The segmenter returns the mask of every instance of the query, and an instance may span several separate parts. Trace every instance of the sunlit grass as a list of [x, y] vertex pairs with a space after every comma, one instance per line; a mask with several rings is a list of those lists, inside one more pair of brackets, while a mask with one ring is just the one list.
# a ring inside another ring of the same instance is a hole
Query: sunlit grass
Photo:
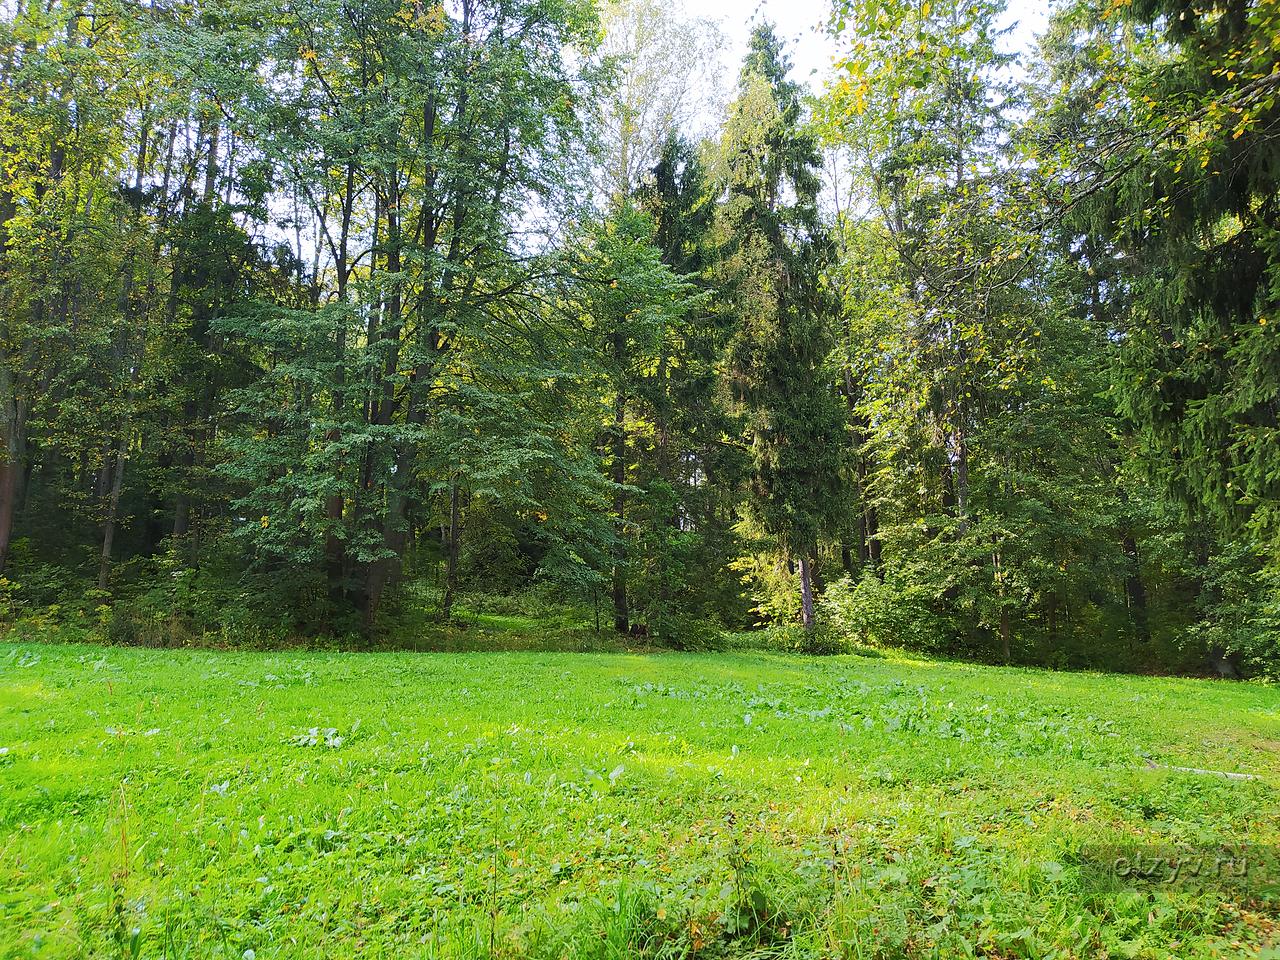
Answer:
[[[1278, 840], [1280, 694], [1265, 686], [1040, 672], [861, 657], [806, 659], [764, 654], [700, 655], [537, 653], [264, 654], [0, 645], [0, 899], [0, 955], [18, 957], [719, 957], [1259, 957], [1280, 903], [1273, 874], [1209, 888], [1098, 878], [1080, 851], [1121, 841], [1202, 846]], [[1170, 771], [1148, 763], [1251, 774], [1256, 781]], [[491, 615], [485, 628], [519, 634], [518, 617]]]

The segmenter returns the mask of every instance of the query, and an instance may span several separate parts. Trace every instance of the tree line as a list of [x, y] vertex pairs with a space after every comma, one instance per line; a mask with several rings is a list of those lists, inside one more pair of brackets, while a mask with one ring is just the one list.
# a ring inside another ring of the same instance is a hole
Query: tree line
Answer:
[[717, 27], [658, 0], [195, 0], [7, 0], [0, 24], [0, 579], [8, 621], [24, 627], [77, 624], [133, 643], [393, 635], [422, 604], [447, 621], [462, 592], [541, 594], [590, 609], [619, 631], [677, 647], [710, 645], [721, 630], [771, 625], [804, 649], [895, 643], [962, 656], [1078, 667], [1268, 671], [1280, 665], [1280, 346], [1277, 342], [1280, 12], [1262, 0], [1076, 0], [1057, 11], [1034, 53], [1012, 51], [1001, 1], [836, 0], [823, 26], [839, 52], [819, 96], [794, 80], [784, 42], [759, 23], [730, 90], [716, 84]]

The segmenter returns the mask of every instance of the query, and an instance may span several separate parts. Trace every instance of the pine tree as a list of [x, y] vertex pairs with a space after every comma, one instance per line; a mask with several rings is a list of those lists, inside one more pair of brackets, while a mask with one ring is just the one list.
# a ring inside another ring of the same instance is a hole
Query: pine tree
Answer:
[[653, 516], [648, 528], [653, 543], [648, 566], [649, 619], [669, 625], [656, 630], [675, 642], [696, 621], [742, 619], [744, 610], [730, 566], [738, 547], [731, 527], [747, 466], [741, 447], [723, 440], [738, 429], [722, 389], [721, 362], [731, 330], [725, 311], [718, 309], [711, 233], [716, 207], [704, 164], [693, 144], [673, 133], [662, 146], [661, 156], [639, 193], [639, 202], [654, 220], [654, 243], [669, 268], [690, 283], [695, 294], [680, 321], [669, 327], [660, 345], [655, 372], [643, 386], [654, 416], [654, 449], [648, 468]]
[[1116, 318], [1114, 337], [1121, 347], [1112, 390], [1132, 430], [1146, 475], [1157, 480], [1165, 510], [1180, 517], [1201, 623], [1186, 634], [1215, 653], [1271, 660], [1280, 614], [1280, 343], [1275, 313], [1280, 301], [1280, 259], [1274, 228], [1280, 191], [1279, 72], [1280, 15], [1272, 4], [1146, 0], [1132, 4], [1075, 3], [1057, 16], [1047, 46], [1054, 98], [1045, 108], [1053, 120], [1046, 142], [1065, 230], [1085, 240], [1090, 255], [1081, 267], [1101, 279], [1099, 296]]
[[737, 325], [727, 354], [733, 392], [745, 418], [753, 465], [748, 504], [751, 516], [799, 568], [802, 621], [809, 632], [816, 626], [813, 567], [822, 533], [830, 523], [839, 500], [843, 423], [825, 364], [829, 354], [832, 298], [822, 276], [832, 248], [817, 211], [819, 153], [814, 135], [806, 130], [799, 86], [787, 79], [789, 64], [771, 27], [762, 25], [754, 31], [720, 149], [719, 166], [724, 195], [718, 226], [723, 244], [721, 268]]

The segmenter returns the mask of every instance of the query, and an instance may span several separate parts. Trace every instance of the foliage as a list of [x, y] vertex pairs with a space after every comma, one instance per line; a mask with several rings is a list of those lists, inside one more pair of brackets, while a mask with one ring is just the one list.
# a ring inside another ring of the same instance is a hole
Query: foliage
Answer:
[[787, 79], [789, 64], [771, 27], [760, 26], [753, 33], [740, 79], [738, 97], [732, 105], [720, 146], [719, 175], [726, 198], [718, 214], [717, 234], [722, 246], [721, 272], [738, 322], [727, 352], [731, 390], [743, 414], [753, 468], [747, 505], [751, 518], [801, 565], [802, 617], [807, 629], [814, 627], [811, 566], [822, 529], [832, 522], [838, 497], [842, 423], [833, 391], [824, 378], [832, 302], [822, 278], [831, 247], [817, 215], [817, 142], [802, 126], [800, 88]]
[[714, 647], [723, 628], [804, 626], [803, 649], [894, 643], [981, 659], [1083, 668], [1274, 673], [1278, 570], [1276, 140], [1277, 13], [1270, 2], [1072, 0], [1059, 8], [1037, 51], [1013, 51], [1002, 1], [833, 0], [826, 29], [838, 52], [821, 97], [799, 84], [777, 31], [756, 21], [729, 105], [722, 110], [716, 25], [655, 0], [238, 1], [141, 8], [118, 0], [0, 4], [0, 574], [6, 623], [148, 644], [421, 643], [466, 624], [467, 593], [541, 597], [612, 620], [617, 643]]
[[1066, 229], [1090, 239], [1082, 269], [1110, 279], [1097, 297], [1114, 318], [1119, 349], [1112, 387], [1119, 411], [1133, 427], [1141, 463], [1183, 525], [1197, 568], [1195, 602], [1204, 619], [1187, 634], [1219, 656], [1251, 649], [1260, 654], [1276, 602], [1274, 501], [1275, 339], [1270, 313], [1274, 306], [1276, 260], [1268, 210], [1275, 196], [1275, 41], [1280, 25], [1270, 4], [1194, 6], [1180, 3], [1111, 4], [1100, 10], [1082, 2], [1066, 9], [1056, 20], [1046, 45], [1048, 81], [1054, 85], [1043, 136], [1046, 167], [1067, 211]]
[[844, 578], [826, 588], [820, 608], [820, 614], [825, 624], [848, 642], [874, 647], [897, 647], [925, 651], [938, 649], [943, 639], [952, 631], [932, 607], [933, 595], [925, 588], [905, 580], [881, 579], [871, 573], [856, 581]]

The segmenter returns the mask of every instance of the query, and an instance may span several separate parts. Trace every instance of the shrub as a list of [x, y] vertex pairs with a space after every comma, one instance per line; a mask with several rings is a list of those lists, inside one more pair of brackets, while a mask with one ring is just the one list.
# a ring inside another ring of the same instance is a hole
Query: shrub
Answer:
[[654, 638], [658, 643], [670, 649], [688, 652], [698, 652], [719, 651], [725, 649], [726, 641], [723, 626], [704, 619], [681, 618], [670, 618], [666, 624], [664, 632]]
[[1232, 545], [1212, 559], [1205, 572], [1206, 588], [1203, 595], [1215, 601], [1206, 603], [1203, 617], [1183, 633], [1183, 646], [1209, 658], [1206, 665], [1215, 667], [1225, 676], [1240, 674], [1280, 677], [1280, 567], [1265, 564], [1245, 547]]
[[898, 646], [919, 650], [934, 650], [949, 633], [941, 619], [930, 607], [928, 590], [892, 579], [883, 581], [870, 573], [857, 582], [847, 577], [830, 585], [819, 602], [819, 614], [823, 627], [836, 638], [827, 642], [837, 646], [846, 646], [852, 643], [873, 647]]

